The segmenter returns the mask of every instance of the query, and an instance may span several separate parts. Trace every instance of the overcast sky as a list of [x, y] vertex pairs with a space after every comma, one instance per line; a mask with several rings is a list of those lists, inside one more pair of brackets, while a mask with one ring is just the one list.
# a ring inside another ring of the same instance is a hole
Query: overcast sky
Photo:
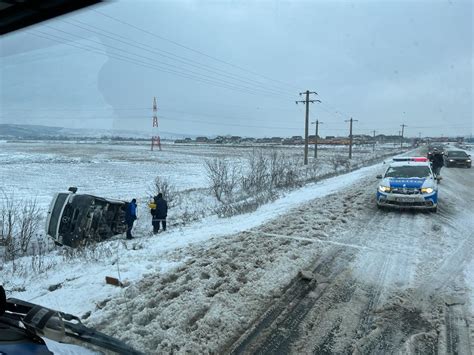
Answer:
[[359, 120], [354, 125], [354, 133], [398, 134], [401, 124], [406, 124], [405, 135], [469, 135], [473, 133], [473, 6], [471, 1], [254, 1], [120, 1], [94, 7], [4, 36], [1, 40], [1, 100], [0, 123], [22, 123], [81, 128], [108, 128], [152, 131], [152, 99], [157, 98], [160, 131], [199, 135], [288, 136], [304, 134], [304, 105], [296, 105], [300, 91], [315, 90], [321, 103], [310, 104], [310, 118], [324, 122], [320, 127], [320, 135], [348, 135], [348, 118]]

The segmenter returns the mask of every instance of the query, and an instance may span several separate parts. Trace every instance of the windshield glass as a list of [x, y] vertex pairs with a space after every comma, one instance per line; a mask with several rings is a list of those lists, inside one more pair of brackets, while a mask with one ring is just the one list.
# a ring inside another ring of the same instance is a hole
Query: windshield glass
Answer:
[[[426, 353], [472, 354], [474, 321], [474, 185], [474, 169], [461, 150], [473, 155], [473, 0], [254, 0], [164, 0], [146, 1], [0, 0], [0, 279], [9, 297], [53, 308], [78, 317], [86, 327], [118, 339], [143, 354], [325, 354]], [[99, 2], [65, 14], [57, 6], [66, 5], [66, 9]], [[5, 26], [14, 21], [18, 29], [4, 33]]]
[[449, 157], [466, 157], [469, 155], [466, 152], [462, 151], [449, 151], [448, 154]]
[[391, 167], [386, 171], [385, 177], [409, 178], [418, 177], [418, 178], [429, 177], [431, 173], [429, 167], [425, 166], [400, 166], [398, 167]]

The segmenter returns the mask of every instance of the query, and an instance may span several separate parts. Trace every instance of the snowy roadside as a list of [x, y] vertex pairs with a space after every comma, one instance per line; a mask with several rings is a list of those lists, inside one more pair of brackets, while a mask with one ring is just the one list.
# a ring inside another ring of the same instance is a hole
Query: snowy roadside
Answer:
[[[199, 222], [152, 237], [142, 237], [130, 242], [118, 240], [103, 243], [83, 258], [70, 259], [58, 254], [48, 256], [51, 266], [47, 273], [39, 275], [19, 275], [12, 287], [26, 287], [23, 292], [14, 291], [13, 296], [82, 316], [85, 323], [127, 342], [148, 353], [189, 351], [193, 353], [218, 352], [227, 346], [228, 342], [247, 329], [265, 305], [273, 303], [296, 274], [316, 257], [325, 255], [331, 246], [339, 246], [364, 256], [353, 271], [356, 278], [360, 274], [369, 284], [360, 287], [361, 299], [367, 299], [373, 278], [378, 283], [377, 273], [381, 265], [391, 272], [381, 281], [384, 287], [410, 289], [414, 280], [417, 286], [433, 273], [446, 256], [459, 249], [457, 217], [466, 220], [471, 212], [455, 212], [462, 204], [458, 185], [469, 185], [469, 176], [464, 171], [450, 170], [457, 184], [443, 184], [441, 217], [447, 227], [440, 226], [427, 215], [417, 214], [411, 217], [396, 213], [382, 214], [373, 207], [372, 194], [377, 182], [374, 176], [382, 170], [382, 163], [308, 185], [259, 208], [253, 213], [226, 218], [208, 217]], [[358, 321], [343, 302], [334, 317], [347, 314], [351, 330]], [[104, 284], [105, 275], [119, 277], [129, 287], [115, 288]], [[472, 286], [472, 271], [468, 263], [464, 269], [467, 284]], [[447, 245], [436, 243], [440, 237], [439, 231], [452, 242]], [[372, 223], [375, 234], [364, 230]], [[409, 222], [410, 229], [405, 231], [402, 221]], [[387, 300], [387, 294], [383, 293], [380, 302]], [[344, 191], [344, 199], [338, 197], [339, 191]], [[398, 227], [404, 233], [391, 233]], [[346, 296], [335, 293], [336, 299]], [[344, 341], [351, 341], [349, 332]], [[387, 259], [387, 254], [396, 253]]]
[[33, 257], [24, 257], [15, 261], [15, 270], [13, 274], [11, 263], [4, 265], [0, 279], [10, 296], [35, 302], [51, 308], [78, 315], [82, 315], [101, 307], [100, 303], [117, 295], [123, 290], [104, 284], [105, 276], [119, 277], [123, 282], [136, 282], [145, 275], [153, 273], [164, 273], [179, 266], [181, 262], [168, 259], [165, 254], [193, 243], [199, 243], [215, 237], [222, 237], [250, 229], [286, 213], [292, 208], [316, 198], [326, 196], [369, 176], [374, 176], [382, 164], [378, 164], [311, 184], [291, 192], [275, 201], [260, 207], [256, 212], [223, 219], [216, 216], [208, 217], [197, 223], [167, 232], [154, 237], [143, 237], [130, 241], [116, 240], [104, 242], [82, 259], [69, 258], [59, 251], [55, 251], [43, 258], [48, 270], [41, 274], [33, 274], [27, 271], [35, 261]]
[[[460, 353], [468, 353], [469, 342], [465, 330], [471, 316], [463, 311], [464, 296], [472, 295], [473, 287], [469, 266], [472, 261], [472, 212], [468, 207], [473, 191], [465, 187], [472, 185], [472, 171], [464, 169], [445, 169], [438, 214], [407, 211], [380, 211], [375, 207], [374, 192], [377, 188], [376, 171], [368, 170], [363, 183], [357, 177], [332, 194], [322, 193], [315, 199], [297, 205], [251, 229], [227, 236], [217, 237], [171, 251], [167, 255], [171, 260], [182, 261], [180, 266], [165, 274], [150, 273], [108, 302], [103, 309], [91, 315], [90, 324], [105, 332], [121, 339], [148, 353], [226, 353], [245, 331], [254, 329], [263, 322], [263, 333], [269, 332], [269, 347], [262, 349], [276, 353], [351, 353], [354, 348], [363, 353], [372, 353], [371, 349], [386, 349], [390, 353], [397, 353], [406, 348], [419, 349], [421, 354], [437, 347], [440, 353], [447, 353], [459, 346]], [[292, 319], [285, 312], [281, 324], [268, 324], [267, 309], [272, 313], [273, 305], [288, 298], [282, 296], [301, 268], [313, 270], [315, 263], [321, 265], [316, 272], [317, 285], [328, 288], [319, 302], [311, 291], [302, 304], [316, 302], [306, 313], [296, 313]], [[287, 348], [272, 348], [285, 343]], [[444, 319], [460, 319], [450, 323]], [[458, 339], [450, 342], [445, 339]]]
[[[26, 300], [83, 317], [85, 323], [98, 327], [109, 315], [103, 311], [111, 300], [129, 298], [136, 291], [135, 284], [147, 277], [161, 277], [174, 274], [184, 266], [197, 260], [201, 262], [195, 248], [204, 251], [213, 245], [214, 241], [254, 228], [288, 213], [288, 211], [312, 200], [329, 195], [367, 178], [374, 177], [380, 169], [381, 163], [342, 175], [309, 184], [299, 189], [288, 192], [282, 197], [258, 208], [256, 212], [222, 219], [215, 216], [206, 217], [202, 221], [164, 233], [154, 237], [149, 237], [149, 233], [138, 233], [139, 238], [133, 241], [114, 240], [102, 243], [79, 257], [74, 257], [58, 250], [46, 255], [42, 261], [45, 271], [39, 274], [30, 272], [38, 258], [28, 257], [17, 259], [14, 266], [10, 264], [3, 265], [0, 283], [4, 283], [10, 296]], [[258, 294], [264, 297], [277, 284], [289, 282], [291, 278], [309, 259], [312, 253], [304, 257], [301, 252], [309, 242], [303, 241], [290, 242], [282, 240], [277, 249], [286, 254], [291, 266], [278, 262], [272, 276], [259, 286]], [[126, 285], [133, 285], [122, 289], [107, 285], [104, 281], [105, 276], [117, 277]], [[272, 253], [275, 248], [273, 241], [269, 240], [264, 242], [268, 251], [262, 262], [273, 263], [274, 259]], [[250, 243], [253, 247], [260, 249], [261, 245]], [[221, 287], [232, 288], [232, 282]], [[257, 260], [263, 256], [256, 254]], [[256, 304], [248, 304], [251, 309]], [[229, 264], [227, 259], [223, 264]], [[169, 307], [171, 313], [174, 307]]]

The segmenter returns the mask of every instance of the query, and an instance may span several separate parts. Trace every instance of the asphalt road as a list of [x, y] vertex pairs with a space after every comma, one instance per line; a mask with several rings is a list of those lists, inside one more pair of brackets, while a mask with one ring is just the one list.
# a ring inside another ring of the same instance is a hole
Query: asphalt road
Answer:
[[474, 284], [472, 252], [474, 248], [474, 219], [472, 205], [474, 198], [474, 169], [443, 169], [438, 213], [410, 211], [389, 211], [376, 209], [375, 194], [379, 181], [375, 176], [383, 170], [381, 166], [368, 169], [337, 193], [325, 195], [295, 208], [262, 225], [240, 233], [213, 238], [208, 241], [169, 251], [164, 257], [171, 262], [179, 261], [181, 266], [166, 273], [152, 273], [125, 290], [123, 295], [110, 301], [100, 314], [100, 322], [93, 324], [97, 329], [126, 341], [145, 353], [242, 354], [472, 354], [474, 323], [472, 309]]
[[[236, 354], [277, 354], [288, 353], [339, 354], [344, 353], [369, 354], [406, 353], [433, 354], [474, 354], [473, 341], [474, 323], [469, 301], [474, 285], [466, 283], [464, 271], [472, 259], [474, 247], [474, 169], [446, 168], [442, 171], [438, 214], [412, 211], [379, 211], [375, 205], [376, 179], [373, 184], [353, 186], [344, 194], [330, 196], [306, 205], [277, 222], [264, 226], [255, 233], [272, 237], [305, 239], [324, 246], [308, 268], [309, 276], [295, 278], [278, 300], [265, 309], [246, 332], [225, 351]], [[322, 235], [314, 232], [319, 227], [326, 232]]]

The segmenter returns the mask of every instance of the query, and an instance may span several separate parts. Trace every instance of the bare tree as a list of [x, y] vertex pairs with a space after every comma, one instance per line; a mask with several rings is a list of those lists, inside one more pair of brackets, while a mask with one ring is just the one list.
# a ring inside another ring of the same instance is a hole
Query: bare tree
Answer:
[[251, 194], [259, 193], [270, 188], [271, 188], [271, 178], [269, 169], [270, 161], [269, 157], [261, 150], [254, 150], [246, 157], [247, 165], [245, 173], [242, 179], [242, 188], [246, 193]]
[[2, 192], [2, 199], [0, 203], [0, 243], [4, 248], [3, 259], [14, 261], [19, 254], [27, 254], [32, 237], [36, 234], [41, 219], [41, 215], [36, 200], [15, 200], [14, 195], [9, 196], [4, 192]]
[[227, 160], [223, 158], [218, 158], [211, 160], [206, 160], [205, 165], [210, 186], [212, 192], [219, 202], [230, 202], [233, 198], [233, 194], [237, 186], [239, 178], [239, 169], [234, 165], [233, 165]]
[[41, 216], [39, 208], [36, 200], [27, 200], [22, 203], [17, 212], [18, 229], [17, 236], [20, 248], [22, 253], [26, 254], [32, 238], [35, 234], [38, 228], [40, 221]]
[[14, 227], [16, 223], [16, 219], [15, 208], [12, 197], [7, 195], [5, 192], [2, 192], [3, 197], [2, 202], [0, 206], [0, 243], [5, 246], [10, 243], [13, 238], [14, 232]]
[[289, 188], [301, 185], [299, 175], [302, 168], [300, 159], [282, 153], [275, 150], [270, 154], [268, 159], [269, 163], [270, 185], [274, 188]]
[[293, 157], [274, 150], [269, 153], [263, 150], [253, 150], [246, 158], [246, 163], [245, 172], [242, 177], [242, 182], [241, 186], [243, 191], [248, 195], [253, 195], [263, 193], [267, 194], [272, 192], [274, 189], [300, 186], [300, 179], [299, 175], [302, 171], [301, 162], [298, 158]]
[[350, 163], [349, 159], [345, 158], [346, 157], [338, 156], [337, 155], [330, 158], [330, 162], [332, 163], [334, 171], [337, 172], [341, 168], [345, 169], [349, 169], [350, 165]]
[[166, 178], [161, 177], [157, 176], [154, 181], [151, 187], [149, 192], [154, 196], [159, 193], [163, 193], [163, 197], [167, 202], [169, 207], [174, 207], [178, 205], [180, 201], [179, 193], [175, 185]]

